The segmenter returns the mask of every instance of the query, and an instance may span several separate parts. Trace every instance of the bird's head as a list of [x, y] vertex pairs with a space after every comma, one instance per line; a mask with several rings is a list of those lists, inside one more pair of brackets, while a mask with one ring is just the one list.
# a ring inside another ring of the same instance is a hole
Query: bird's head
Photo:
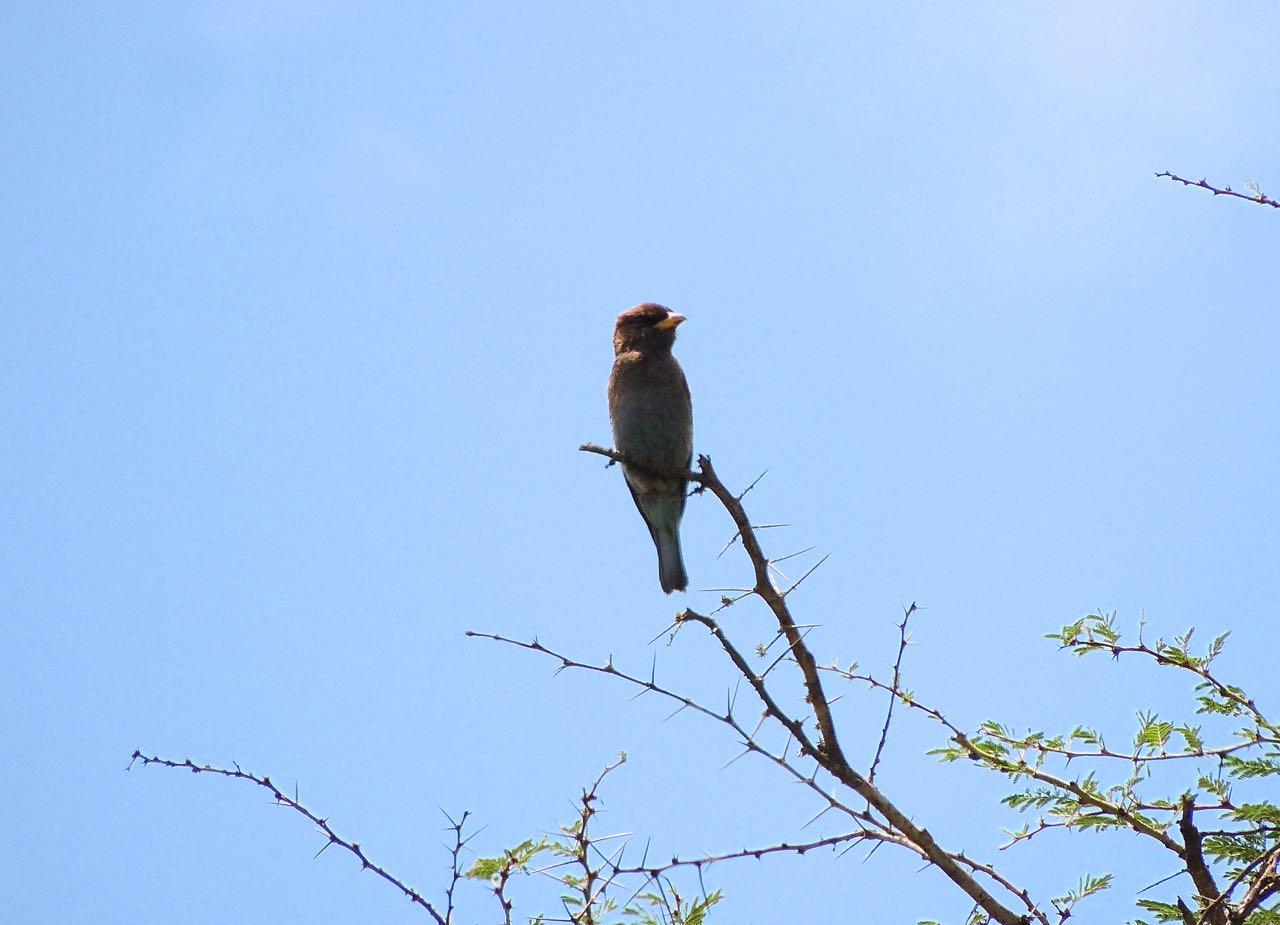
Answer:
[[642, 303], [623, 312], [616, 319], [613, 340], [616, 354], [632, 351], [650, 352], [663, 349], [670, 350], [675, 341], [676, 329], [686, 318], [663, 306], [653, 303]]

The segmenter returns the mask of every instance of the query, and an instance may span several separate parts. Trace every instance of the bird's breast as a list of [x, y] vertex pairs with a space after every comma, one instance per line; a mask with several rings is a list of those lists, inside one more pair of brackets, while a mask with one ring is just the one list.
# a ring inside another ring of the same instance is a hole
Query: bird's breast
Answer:
[[615, 363], [608, 390], [610, 413], [616, 448], [637, 461], [667, 468], [678, 468], [687, 466], [692, 447], [691, 408], [688, 390], [682, 370], [673, 357], [641, 359], [620, 355]]

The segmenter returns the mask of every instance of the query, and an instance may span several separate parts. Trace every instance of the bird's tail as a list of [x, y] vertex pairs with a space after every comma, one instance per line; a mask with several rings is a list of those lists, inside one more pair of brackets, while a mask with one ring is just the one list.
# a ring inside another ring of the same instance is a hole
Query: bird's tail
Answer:
[[679, 538], [677, 529], [654, 530], [654, 539], [658, 554], [660, 583], [663, 591], [669, 594], [676, 590], [683, 591], [687, 588], [688, 580], [683, 562]]

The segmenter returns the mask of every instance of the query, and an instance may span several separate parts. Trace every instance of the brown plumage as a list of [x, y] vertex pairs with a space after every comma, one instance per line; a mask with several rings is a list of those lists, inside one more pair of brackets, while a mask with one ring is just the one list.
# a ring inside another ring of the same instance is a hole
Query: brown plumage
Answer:
[[692, 413], [690, 392], [682, 369], [672, 354], [677, 327], [685, 317], [654, 303], [642, 303], [618, 315], [613, 336], [615, 360], [608, 382], [608, 400], [615, 447], [637, 465], [623, 465], [625, 479], [636, 505], [649, 530], [658, 554], [660, 584], [665, 593], [686, 589], [688, 582], [682, 558], [678, 532], [685, 504], [686, 480], [661, 476], [640, 467], [645, 465], [661, 471], [688, 469], [692, 456]]

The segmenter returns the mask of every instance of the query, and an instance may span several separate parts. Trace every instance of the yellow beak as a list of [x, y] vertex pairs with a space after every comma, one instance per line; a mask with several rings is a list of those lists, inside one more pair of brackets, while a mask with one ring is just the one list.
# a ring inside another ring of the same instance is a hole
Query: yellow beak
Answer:
[[673, 312], [664, 319], [656, 324], [655, 328], [659, 330], [668, 330], [673, 329], [686, 320], [685, 316]]

